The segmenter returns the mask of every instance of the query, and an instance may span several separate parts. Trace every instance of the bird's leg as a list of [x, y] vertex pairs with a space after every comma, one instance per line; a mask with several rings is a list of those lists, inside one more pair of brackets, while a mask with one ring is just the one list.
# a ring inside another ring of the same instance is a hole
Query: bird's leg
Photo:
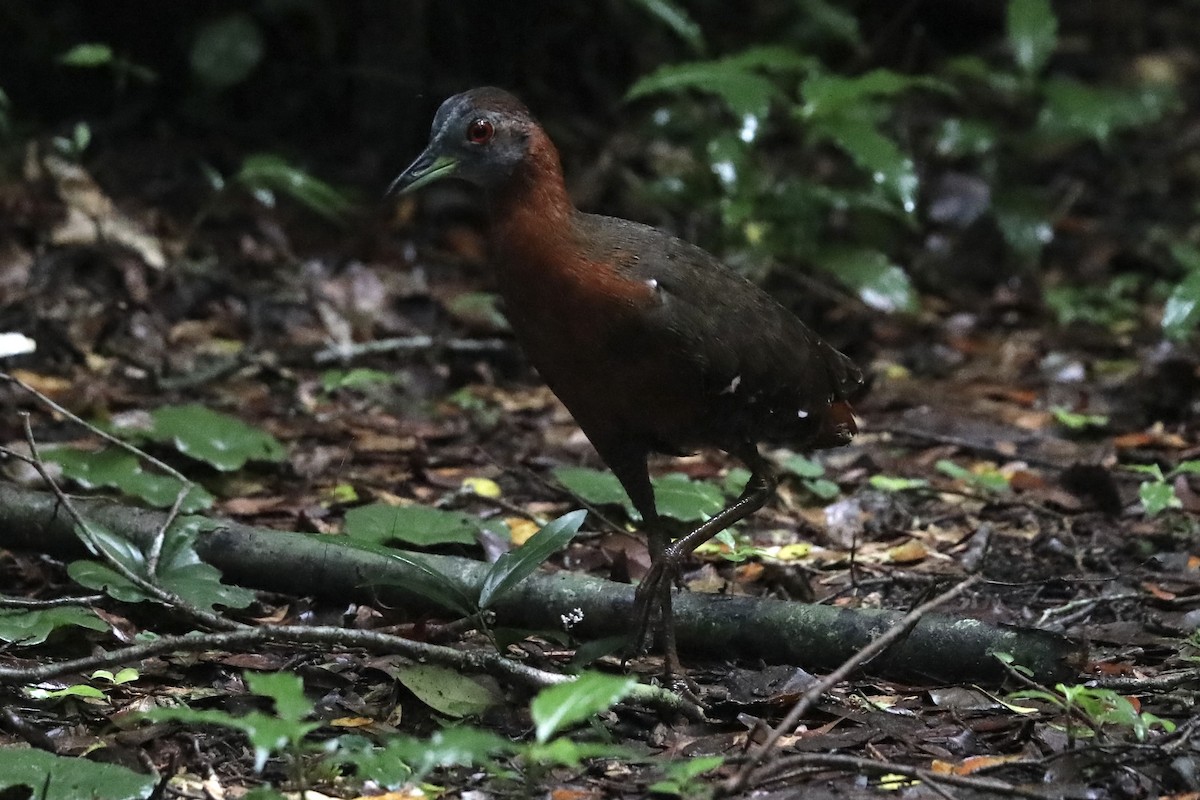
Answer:
[[772, 468], [753, 445], [748, 445], [735, 453], [751, 470], [752, 474], [740, 496], [730, 505], [681, 538], [657, 551], [651, 547], [652, 567], [639, 585], [635, 597], [635, 610], [639, 624], [639, 644], [643, 640], [651, 619], [653, 600], [657, 599], [662, 615], [664, 644], [669, 642], [668, 660], [673, 656], [677, 667], [679, 662], [673, 648], [675, 644], [671, 599], [671, 590], [682, 560], [696, 548], [724, 530], [758, 510], [769, 500], [777, 484]]

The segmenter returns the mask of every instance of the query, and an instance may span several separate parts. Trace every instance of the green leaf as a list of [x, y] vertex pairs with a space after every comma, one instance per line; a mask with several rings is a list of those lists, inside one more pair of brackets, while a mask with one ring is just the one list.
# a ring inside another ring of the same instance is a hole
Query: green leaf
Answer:
[[552, 471], [553, 477], [570, 492], [588, 503], [595, 505], [621, 505], [633, 520], [639, 518], [621, 484], [611, 472], [580, 467], [559, 467]]
[[804, 487], [819, 500], [830, 500], [838, 496], [841, 491], [840, 487], [837, 483], [827, 479], [810, 479], [802, 481]]
[[159, 708], [148, 711], [143, 716], [154, 721], [176, 721], [188, 723], [211, 724], [242, 731], [247, 737], [255, 751], [255, 770], [260, 773], [269, 755], [299, 742], [312, 731], [320, 727], [319, 723], [303, 722], [303, 718], [311, 713], [312, 705], [303, 694], [303, 687], [298, 677], [288, 673], [259, 674], [246, 672], [245, 679], [248, 687], [252, 692], [272, 698], [275, 702], [277, 715], [273, 716], [256, 711], [236, 717], [219, 710], [195, 710], [187, 708]]
[[1063, 406], [1052, 406], [1050, 410], [1056, 422], [1073, 431], [1081, 431], [1090, 428], [1105, 428], [1109, 423], [1109, 417], [1105, 415], [1076, 413]]
[[87, 759], [57, 756], [45, 751], [16, 746], [0, 747], [0, 789], [8, 791], [24, 786], [30, 793], [16, 792], [13, 796], [35, 797], [39, 800], [139, 800], [149, 797], [159, 778], [153, 774], [141, 774], [117, 765], [92, 761]]
[[1041, 197], [1026, 191], [999, 192], [996, 196], [994, 206], [998, 225], [1008, 246], [1029, 265], [1036, 264], [1044, 246], [1053, 240], [1054, 230], [1050, 220], [1050, 211]]
[[[201, 560], [195, 550], [195, 540], [201, 530], [214, 523], [199, 517], [181, 517], [165, 533], [155, 576], [148, 576], [145, 556], [133, 543], [91, 523], [92, 534], [104, 550], [134, 573], [150, 580], [162, 589], [174, 593], [193, 605], [209, 608], [220, 605], [232, 608], [243, 608], [255, 599], [252, 591], [221, 583], [219, 570]], [[142, 602], [152, 599], [145, 592], [106, 564], [93, 561], [75, 561], [68, 565], [68, 575], [80, 585], [102, 591], [123, 602]]]
[[201, 531], [214, 525], [211, 521], [197, 517], [184, 517], [179, 519], [167, 530], [160, 555], [155, 580], [159, 586], [179, 596], [191, 604], [202, 608], [213, 609], [218, 605], [230, 608], [246, 608], [256, 597], [253, 592], [244, 588], [222, 583], [220, 571], [202, 560], [195, 549], [195, 543]]
[[143, 602], [151, 599], [145, 592], [108, 566], [94, 561], [76, 561], [70, 563], [67, 568], [68, 576], [80, 586], [102, 592], [122, 602]]
[[759, 72], [802, 72], [811, 68], [813, 60], [785, 47], [765, 46], [750, 49], [724, 59], [667, 65], [640, 79], [627, 91], [626, 100], [632, 100], [656, 93], [680, 94], [685, 91], [692, 90], [713, 94], [720, 98], [731, 111], [740, 118], [748, 115], [759, 118], [767, 116], [772, 100], [784, 97], [774, 82]]
[[702, 53], [705, 49], [705, 43], [701, 28], [682, 6], [670, 0], [634, 0], [634, 4], [664, 25], [690, 46], [695, 53]]
[[346, 534], [357, 540], [379, 544], [402, 542], [426, 547], [445, 544], [475, 544], [477, 534], [481, 529], [481, 523], [477, 518], [461, 512], [452, 512], [425, 506], [394, 506], [381, 503], [374, 503], [349, 510], [345, 515], [344, 530]]
[[907, 273], [900, 267], [891, 263], [885, 254], [869, 249], [843, 247], [827, 248], [818, 258], [818, 264], [857, 292], [862, 301], [871, 307], [888, 312], [912, 312], [917, 310], [917, 296]]
[[811, 122], [810, 127], [814, 135], [829, 139], [849, 155], [858, 166], [869, 173], [873, 182], [883, 188], [896, 201], [904, 212], [910, 214], [915, 212], [919, 181], [913, 160], [905, 155], [892, 140], [880, 132], [875, 122], [858, 115], [847, 114], [819, 118]]
[[1021, 72], [1030, 77], [1039, 75], [1057, 46], [1057, 20], [1049, 0], [1010, 0], [1007, 10], [1007, 35], [1014, 59]]
[[456, 670], [429, 664], [414, 664], [398, 668], [393, 676], [426, 705], [441, 714], [455, 718], [481, 715], [488, 709], [501, 703], [503, 699], [478, 682]]
[[73, 606], [65, 606], [43, 609], [0, 609], [0, 640], [20, 646], [30, 646], [42, 644], [54, 630], [63, 627], [80, 627], [97, 631], [107, 631], [109, 626], [89, 609]]
[[480, 592], [479, 607], [485, 609], [491, 606], [492, 602], [502, 596], [535, 571], [549, 556], [563, 548], [570, 542], [584, 521], [587, 511], [577, 510], [564, 515], [552, 521], [531, 537], [521, 546], [501, 555], [489, 569]]
[[586, 759], [606, 759], [633, 762], [641, 755], [628, 747], [605, 741], [578, 741], [568, 737], [559, 737], [545, 743], [535, 742], [528, 745], [520, 752], [526, 761], [538, 764], [568, 767], [578, 769]]
[[1170, 483], [1155, 481], [1149, 481], [1141, 484], [1139, 488], [1139, 496], [1147, 516], [1155, 516], [1170, 508], [1179, 508], [1183, 505], [1175, 492], [1174, 488]]
[[191, 69], [198, 79], [213, 89], [221, 90], [242, 82], [261, 62], [264, 52], [264, 43], [260, 28], [251, 16], [243, 12], [234, 12], [200, 26], [193, 41], [190, 53]]
[[779, 90], [769, 78], [740, 68], [734, 68], [719, 62], [698, 62], [664, 66], [637, 81], [626, 94], [626, 100], [634, 100], [650, 94], [664, 92], [677, 94], [687, 90], [694, 90], [717, 95], [734, 114], [740, 117], [748, 115], [762, 117], [768, 114], [772, 100], [780, 96]]
[[388, 736], [384, 747], [368, 749], [362, 746], [336, 751], [333, 759], [339, 763], [349, 763], [358, 767], [359, 777], [376, 779], [390, 788], [421, 778], [436, 768], [458, 766], [468, 767], [494, 763], [496, 757], [513, 752], [517, 747], [507, 739], [488, 731], [466, 726], [456, 726], [439, 729], [428, 739], [419, 739], [409, 736]]
[[935, 467], [938, 471], [962, 483], [995, 493], [1006, 492], [1010, 487], [1007, 479], [1004, 475], [993, 469], [985, 472], [975, 472], [962, 467], [947, 459], [942, 459], [936, 462]]
[[460, 585], [424, 562], [417, 556], [411, 557], [396, 550], [370, 541], [357, 540], [347, 536], [334, 539], [324, 535], [319, 535], [323, 543], [332, 548], [347, 548], [382, 556], [404, 564], [409, 569], [403, 580], [376, 579], [371, 585], [388, 586], [398, 586], [404, 590], [432, 601], [447, 610], [468, 618], [477, 612], [474, 599], [467, 594]]
[[670, 762], [663, 767], [664, 779], [655, 783], [648, 787], [648, 793], [690, 797], [697, 795], [700, 784], [696, 779], [705, 773], [718, 768], [725, 763], [725, 756], [708, 756], [706, 757], [694, 757], [681, 761]]
[[205, 462], [222, 471], [233, 471], [239, 469], [249, 461], [283, 462], [287, 451], [273, 436], [234, 417], [211, 410], [203, 406], [192, 404], [179, 406], [164, 406], [150, 413], [154, 426], [145, 435], [157, 441], [172, 443], [181, 453]]
[[782, 464], [783, 469], [800, 478], [819, 478], [825, 475], [825, 468], [818, 462], [799, 454], [793, 454], [785, 459]]
[[295, 675], [283, 672], [271, 673], [245, 672], [244, 679], [249, 690], [254, 694], [273, 699], [277, 715], [284, 721], [299, 722], [312, 713], [313, 705], [304, 694], [302, 681]]
[[870, 478], [869, 483], [871, 487], [877, 490], [887, 492], [895, 492], [924, 489], [928, 488], [929, 484], [927, 480], [916, 478], [906, 478], [895, 476], [875, 475]]
[[550, 687], [539, 692], [532, 702], [530, 710], [535, 726], [535, 738], [538, 743], [543, 743], [564, 730], [610, 708], [631, 692], [637, 681], [632, 678], [589, 672], [581, 674], [575, 681]]
[[39, 700], [52, 699], [59, 699], [67, 697], [78, 697], [87, 700], [105, 700], [105, 693], [98, 688], [85, 684], [77, 684], [58, 690], [50, 691], [39, 688], [30, 688], [25, 691], [30, 698]]
[[864, 102], [875, 98], [890, 96], [913, 89], [925, 89], [953, 93], [953, 88], [944, 82], [924, 76], [910, 76], [883, 69], [876, 70], [853, 77], [814, 72], [806, 78], [800, 89], [806, 104], [798, 111], [802, 117], [813, 120], [842, 115], [847, 111], [861, 113]]
[[314, 212], [331, 221], [340, 222], [351, 206], [349, 199], [331, 186], [289, 163], [279, 156], [272, 154], [255, 154], [245, 158], [234, 180], [254, 193], [261, 199], [260, 192], [264, 191], [281, 193], [295, 200]]
[[[173, 506], [183, 486], [175, 477], [146, 471], [137, 457], [127, 451], [112, 446], [98, 451], [90, 451], [64, 446], [46, 447], [43, 452], [45, 459], [60, 465], [65, 475], [85, 488], [113, 488], [158, 508], [169, 508]], [[192, 513], [209, 508], [214, 502], [213, 496], [201, 487], [192, 484], [181, 506], [182, 513]]]
[[720, 488], [710, 483], [693, 480], [679, 472], [663, 476], [652, 481], [659, 515], [683, 522], [700, 522], [706, 520], [725, 508], [725, 498]]
[[82, 43], [75, 46], [59, 57], [59, 62], [69, 66], [91, 68], [111, 64], [114, 59], [114, 54], [112, 49], [109, 45], [100, 43]]
[[1196, 328], [1200, 320], [1200, 270], [1189, 273], [1182, 281], [1173, 288], [1165, 304], [1161, 323], [1164, 334], [1173, 339], [1180, 340], [1187, 338]]
[[328, 392], [344, 389], [359, 389], [373, 386], [393, 384], [397, 379], [395, 374], [379, 370], [367, 368], [355, 368], [347, 370], [334, 369], [325, 371], [320, 378], [322, 390]]
[[1045, 137], [1070, 139], [1089, 138], [1106, 145], [1113, 134], [1127, 129], [1141, 127], [1160, 120], [1176, 99], [1173, 91], [1163, 86], [1142, 87], [1131, 89], [1112, 87], [1096, 87], [1066, 78], [1055, 78], [1046, 81], [1043, 87], [1044, 103], [1037, 120], [1036, 132]]

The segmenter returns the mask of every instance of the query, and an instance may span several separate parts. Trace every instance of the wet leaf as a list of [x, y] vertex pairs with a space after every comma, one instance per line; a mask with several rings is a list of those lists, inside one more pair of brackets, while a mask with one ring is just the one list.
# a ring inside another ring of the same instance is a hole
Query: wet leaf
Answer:
[[480, 591], [479, 607], [486, 610], [493, 602], [534, 572], [549, 556], [565, 547], [575, 535], [587, 515], [585, 510], [577, 510], [562, 516], [548, 524], [521, 546], [502, 555], [490, 568]]
[[221, 90], [242, 82], [261, 62], [264, 52], [264, 43], [260, 27], [248, 13], [234, 12], [200, 26], [193, 41], [190, 53], [190, 66], [196, 77], [213, 89]]
[[1163, 86], [1141, 87], [1132, 89], [1092, 86], [1066, 78], [1055, 78], [1045, 82], [1043, 87], [1044, 103], [1037, 120], [1037, 132], [1045, 137], [1074, 139], [1079, 138], [1091, 139], [1101, 144], [1107, 144], [1113, 134], [1131, 128], [1140, 127], [1158, 121], [1175, 102], [1175, 94]]
[[78, 800], [83, 797], [92, 800], [143, 800], [150, 796], [158, 780], [156, 775], [138, 773], [117, 765], [97, 762], [86, 759], [57, 756], [45, 751], [24, 747], [9, 746], [0, 749], [0, 789], [9, 790], [24, 786], [30, 793], [20, 795], [36, 797], [40, 800]]
[[883, 134], [873, 121], [853, 115], [838, 115], [811, 122], [811, 129], [814, 134], [830, 140], [849, 155], [858, 166], [869, 173], [872, 181], [884, 189], [903, 211], [910, 214], [915, 211], [919, 182], [913, 160], [901, 151], [894, 141]]
[[1173, 288], [1165, 304], [1161, 323], [1164, 334], [1173, 339], [1184, 340], [1195, 330], [1200, 322], [1200, 271], [1191, 273], [1182, 281]]
[[351, 537], [362, 541], [385, 545], [397, 541], [426, 547], [444, 544], [476, 544], [476, 533], [482, 528], [480, 520], [467, 514], [423, 506], [395, 506], [382, 503], [374, 503], [349, 510], [345, 515], [344, 530]]
[[856, 248], [830, 248], [818, 256], [818, 264], [857, 292], [860, 298], [869, 306], [887, 312], [911, 312], [917, 310], [917, 297], [908, 275], [902, 268], [890, 262], [886, 255], [878, 251]]
[[109, 45], [101, 43], [82, 43], [73, 47], [59, 57], [59, 62], [65, 65], [90, 68], [107, 65], [113, 62], [114, 58], [113, 50]]
[[690, 46], [696, 54], [704, 53], [705, 45], [702, 29], [689, 14], [685, 8], [672, 0], [635, 0], [635, 4], [641, 8], [649, 15], [664, 25]]
[[456, 670], [429, 664], [414, 664], [398, 668], [395, 673], [397, 680], [407, 688], [422, 702], [440, 714], [456, 718], [481, 715], [489, 708], [499, 704], [503, 698], [498, 697], [485, 686]]
[[205, 462], [222, 471], [238, 470], [250, 460], [281, 463], [286, 456], [286, 450], [273, 436], [234, 417], [211, 410], [203, 406], [191, 405], [161, 407], [151, 413], [153, 428], [144, 435], [157, 441], [172, 443], [181, 453]]
[[630, 517], [635, 519], [639, 518], [619, 481], [611, 472], [580, 467], [559, 467], [551, 471], [556, 480], [572, 493], [590, 504], [599, 505], [619, 505], [625, 508]]
[[1029, 77], [1040, 73], [1057, 46], [1057, 20], [1049, 0], [1010, 0], [1007, 10], [1007, 35], [1014, 59], [1020, 70]]
[[245, 158], [239, 171], [234, 177], [235, 181], [243, 186], [270, 205], [269, 197], [274, 193], [284, 194], [331, 221], [340, 222], [351, 205], [350, 200], [336, 189], [274, 154], [255, 154]]
[[869, 479], [869, 483], [872, 488], [887, 492], [895, 492], [924, 489], [928, 488], [929, 484], [926, 480], [918, 478], [907, 478], [895, 476], [875, 475]]
[[710, 483], [693, 480], [681, 473], [674, 473], [652, 480], [658, 509], [660, 515], [683, 522], [699, 522], [708, 519], [721, 511], [725, 506], [724, 496], [720, 488]]
[[637, 683], [636, 679], [591, 672], [581, 674], [575, 681], [554, 686], [540, 691], [531, 704], [530, 710], [535, 726], [535, 735], [537, 743], [544, 743], [568, 728], [608, 709], [630, 693]]
[[53, 631], [61, 627], [80, 627], [98, 631], [106, 631], [110, 627], [92, 611], [83, 607], [65, 606], [56, 608], [34, 609], [0, 609], [0, 640], [22, 646], [30, 646], [43, 643]]
[[789, 72], [803, 71], [810, 68], [813, 61], [789, 48], [781, 47], [758, 47], [724, 59], [667, 65], [640, 79], [627, 91], [626, 100], [632, 100], [658, 93], [678, 93], [691, 90], [717, 95], [738, 118], [749, 116], [763, 118], [768, 114], [772, 101], [783, 96], [773, 80], [759, 73], [766, 71]]
[[800, 113], [807, 118], [813, 119], [839, 115], [846, 110], [861, 111], [863, 102], [874, 98], [890, 96], [913, 89], [928, 89], [952, 94], [955, 90], [948, 84], [929, 77], [906, 75], [885, 69], [876, 69], [861, 75], [852, 77], [822, 73], [814, 73], [806, 78], [800, 91], [806, 103]]
[[1149, 481], [1141, 484], [1139, 488], [1139, 496], [1147, 516], [1155, 516], [1170, 508], [1180, 508], [1182, 504], [1171, 484], [1165, 482]]
[[[61, 465], [64, 474], [85, 488], [113, 488], [158, 508], [169, 508], [173, 506], [183, 486], [176, 478], [147, 471], [133, 454], [114, 446], [93, 452], [70, 447], [47, 447], [42, 451], [46, 460]], [[180, 510], [184, 513], [192, 513], [212, 507], [214, 497], [200, 486], [192, 485], [183, 501]]]

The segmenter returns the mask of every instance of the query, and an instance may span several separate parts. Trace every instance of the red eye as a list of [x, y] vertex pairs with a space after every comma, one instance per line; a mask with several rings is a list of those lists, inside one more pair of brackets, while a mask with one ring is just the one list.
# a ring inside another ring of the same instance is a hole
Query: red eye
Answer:
[[475, 120], [470, 123], [467, 129], [467, 139], [472, 143], [482, 145], [490, 141], [494, 135], [494, 127], [488, 120], [480, 118]]

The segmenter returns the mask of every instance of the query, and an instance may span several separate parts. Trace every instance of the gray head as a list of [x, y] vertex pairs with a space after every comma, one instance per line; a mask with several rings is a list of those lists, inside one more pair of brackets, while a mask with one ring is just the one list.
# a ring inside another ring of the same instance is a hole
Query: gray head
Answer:
[[453, 176], [484, 188], [498, 188], [510, 180], [518, 165], [529, 155], [531, 138], [541, 130], [526, 107], [513, 95], [495, 87], [482, 87], [454, 95], [443, 102], [434, 118], [429, 144], [421, 154], [391, 185], [389, 192], [408, 192], [443, 178]]

